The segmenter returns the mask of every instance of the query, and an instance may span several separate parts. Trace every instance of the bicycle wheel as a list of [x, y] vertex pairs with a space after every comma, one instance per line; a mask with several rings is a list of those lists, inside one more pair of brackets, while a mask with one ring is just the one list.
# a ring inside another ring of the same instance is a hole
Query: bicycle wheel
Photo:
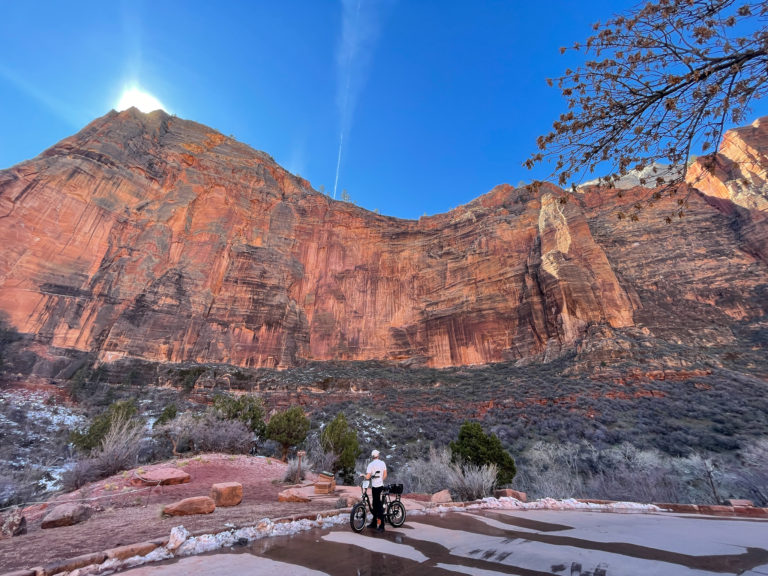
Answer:
[[398, 528], [404, 524], [406, 517], [406, 511], [404, 505], [399, 501], [392, 501], [387, 508], [387, 518], [391, 525]]
[[366, 522], [366, 507], [362, 502], [355, 505], [352, 509], [350, 515], [350, 525], [352, 529], [356, 532], [362, 532], [365, 526]]

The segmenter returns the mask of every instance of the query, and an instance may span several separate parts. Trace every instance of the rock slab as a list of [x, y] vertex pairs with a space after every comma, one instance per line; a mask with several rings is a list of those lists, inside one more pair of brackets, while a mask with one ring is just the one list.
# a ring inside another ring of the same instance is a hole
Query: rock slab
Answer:
[[1, 517], [2, 526], [0, 528], [0, 537], [12, 537], [22, 535], [27, 533], [27, 522], [25, 517], [20, 509], [16, 508], [7, 513]]
[[210, 497], [214, 500], [216, 507], [230, 507], [238, 505], [242, 501], [243, 495], [243, 491], [242, 484], [237, 482], [214, 483], [211, 488]]
[[131, 479], [131, 484], [136, 486], [176, 485], [190, 482], [191, 478], [188, 472], [174, 468], [158, 468], [160, 469], [150, 470]]
[[181, 516], [203, 514], [207, 514], [211, 513], [215, 510], [216, 505], [213, 499], [207, 496], [194, 497], [186, 498], [177, 502], [167, 505], [163, 509], [163, 514], [170, 516]]
[[41, 528], [46, 529], [73, 525], [81, 522], [87, 519], [89, 515], [89, 510], [86, 506], [76, 503], [66, 503], [55, 507], [46, 515], [41, 524]]
[[296, 489], [288, 489], [283, 491], [278, 494], [278, 502], [298, 502], [303, 503], [310, 502], [310, 498], [300, 491]]
[[527, 502], [527, 497], [526, 493], [515, 490], [509, 489], [500, 489], [494, 491], [494, 497], [498, 498], [505, 497], [509, 497], [514, 498], [522, 502]]
[[447, 489], [433, 494], [430, 498], [430, 502], [439, 504], [450, 503], [452, 502], [452, 498], [450, 493]]

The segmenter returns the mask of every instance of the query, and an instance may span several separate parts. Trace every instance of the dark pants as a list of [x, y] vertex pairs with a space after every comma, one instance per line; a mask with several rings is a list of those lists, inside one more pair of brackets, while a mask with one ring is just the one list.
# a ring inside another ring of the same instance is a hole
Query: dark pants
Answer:
[[384, 518], [382, 500], [381, 495], [383, 490], [383, 486], [381, 487], [372, 487], [372, 509], [375, 523], [377, 519], [381, 519], [382, 524], [384, 524]]

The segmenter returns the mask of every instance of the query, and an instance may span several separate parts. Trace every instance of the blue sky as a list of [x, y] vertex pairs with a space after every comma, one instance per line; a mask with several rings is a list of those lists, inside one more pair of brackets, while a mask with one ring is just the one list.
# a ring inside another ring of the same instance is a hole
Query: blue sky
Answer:
[[[272, 156], [285, 167], [339, 198], [344, 189], [359, 206], [406, 219], [443, 212], [474, 199], [500, 183], [513, 184], [547, 176], [546, 166], [531, 172], [520, 165], [535, 149], [535, 137], [546, 132], [565, 106], [556, 89], [548, 87], [545, 80], [578, 63], [574, 54], [559, 55], [559, 47], [586, 39], [594, 22], [635, 5], [635, 1], [585, 1], [319, 0], [213, 2], [131, 1], [74, 1], [0, 2], [0, 169], [34, 156], [116, 106], [123, 91], [134, 84], [159, 99], [167, 111], [210, 126]], [[759, 103], [752, 117], [768, 113], [765, 103]], [[340, 134], [344, 143], [339, 163]]]

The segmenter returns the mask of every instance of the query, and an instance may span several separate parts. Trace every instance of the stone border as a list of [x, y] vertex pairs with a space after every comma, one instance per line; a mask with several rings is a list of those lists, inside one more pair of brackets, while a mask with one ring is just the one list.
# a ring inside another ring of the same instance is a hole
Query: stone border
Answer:
[[[42, 566], [0, 574], [0, 576], [53, 576], [78, 571], [77, 574], [98, 574], [102, 572], [101, 565], [106, 562], [111, 561], [113, 565], [103, 568], [104, 572], [111, 572], [162, 559], [168, 559], [177, 555], [167, 549], [169, 538], [161, 538], [133, 544], [124, 545], [99, 552], [80, 555], [66, 560], [58, 560]], [[762, 508], [746, 506], [700, 505], [668, 503], [653, 503], [657, 510], [644, 508], [634, 509], [629, 506], [623, 507], [627, 511], [635, 511], [639, 513], [676, 513], [695, 514], [724, 517], [768, 519], [768, 508]], [[257, 525], [232, 526], [218, 534], [230, 533], [247, 528], [257, 528], [264, 523], [276, 525], [302, 521], [319, 521], [350, 513], [351, 508], [340, 508], [324, 511], [291, 515], [270, 520], [266, 519]], [[468, 502], [433, 503], [410, 500], [414, 506], [411, 510], [422, 512], [442, 512], [453, 509], [477, 508], [488, 503], [488, 499]], [[579, 503], [606, 507], [601, 509], [577, 508], [576, 511], [595, 511], [614, 512], [622, 510], [621, 504], [629, 504], [625, 502], [589, 499], [574, 499]], [[141, 561], [140, 558], [145, 558], [162, 548], [167, 556]], [[204, 530], [189, 534], [188, 538], [197, 538], [214, 535]], [[533, 509], [542, 509], [527, 505], [516, 509], [522, 512]], [[125, 563], [132, 558], [136, 558], [137, 562]], [[84, 572], [78, 572], [84, 568], [90, 568]]]

